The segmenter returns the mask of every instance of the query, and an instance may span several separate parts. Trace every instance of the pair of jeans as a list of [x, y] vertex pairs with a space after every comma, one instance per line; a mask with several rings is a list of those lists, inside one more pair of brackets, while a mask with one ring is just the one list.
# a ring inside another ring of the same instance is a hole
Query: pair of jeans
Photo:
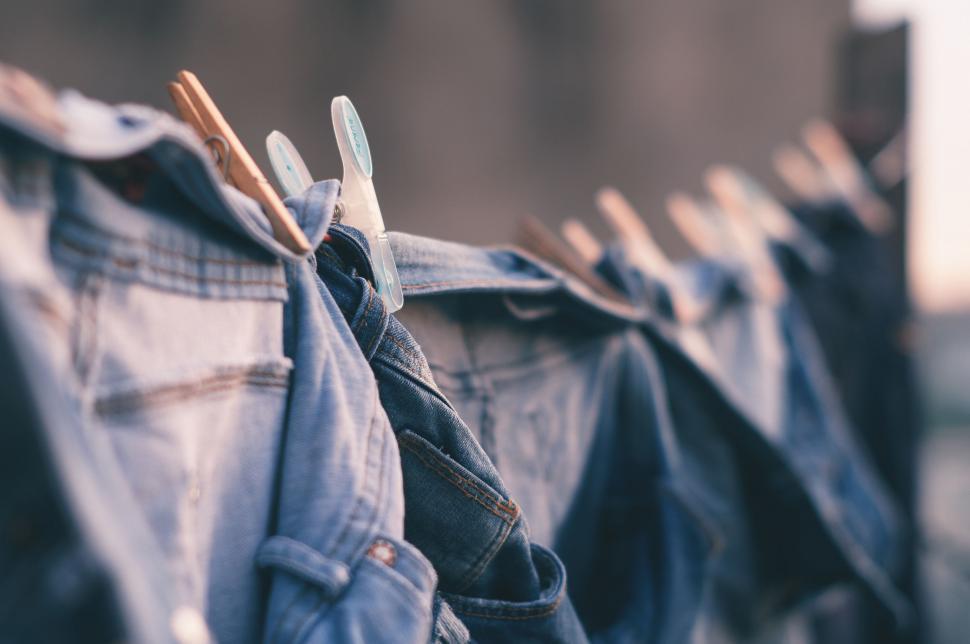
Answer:
[[[667, 418], [663, 393], [650, 348], [631, 323], [637, 312], [602, 300], [554, 269], [518, 251], [476, 248], [394, 233], [389, 234], [407, 301], [397, 317], [388, 316], [369, 283], [367, 248], [351, 228], [331, 228], [331, 242], [318, 252], [317, 270], [348, 316], [377, 375], [383, 400], [402, 446], [407, 517], [415, 513], [405, 535], [437, 565], [443, 596], [477, 639], [515, 641], [522, 639], [584, 640], [585, 636], [573, 613], [573, 604], [592, 640], [682, 642], [692, 628], [703, 588], [705, 563], [717, 539], [695, 510], [689, 484], [678, 472], [678, 453]], [[506, 522], [494, 504], [515, 508], [516, 521], [498, 549], [486, 542]], [[569, 574], [568, 599], [559, 559], [532, 541], [554, 547]], [[468, 565], [474, 561], [477, 578], [469, 585]]]
[[[355, 229], [335, 225], [330, 232], [330, 242], [317, 250], [316, 267], [324, 289], [330, 292], [339, 304], [377, 378], [381, 399], [397, 435], [403, 471], [405, 506], [405, 535], [433, 564], [438, 575], [441, 606], [436, 624], [435, 639], [444, 641], [518, 641], [585, 641], [585, 636], [566, 593], [565, 571], [557, 556], [531, 540], [523, 509], [510, 495], [501, 477], [451, 404], [439, 390], [417, 343], [398, 321], [385, 310], [382, 300], [366, 279], [370, 277], [367, 244]], [[319, 189], [319, 183], [302, 197], [286, 200], [290, 208], [303, 209]]]
[[[429, 562], [403, 540], [403, 496], [397, 447], [370, 371], [334, 302], [319, 290], [310, 264], [278, 243], [257, 203], [224, 184], [208, 153], [188, 128], [163, 114], [137, 106], [109, 107], [66, 91], [54, 104], [59, 127], [44, 128], [24, 117], [24, 110], [0, 111], [0, 175], [4, 192], [1, 272], [5, 288], [21, 294], [15, 314], [55, 366], [51, 387], [76, 403], [68, 422], [51, 428], [52, 443], [93, 444], [49, 465], [44, 476], [63, 477], [73, 513], [80, 516], [100, 499], [102, 529], [120, 544], [106, 557], [102, 543], [91, 540], [122, 602], [128, 638], [137, 641], [277, 641], [281, 639], [373, 641], [393, 633], [404, 642], [429, 639], [436, 579]], [[295, 213], [312, 243], [321, 241], [330, 219]], [[71, 593], [49, 583], [49, 603]], [[332, 207], [336, 185], [322, 195]], [[98, 473], [94, 483], [81, 476], [87, 469]]]
[[[788, 590], [797, 589], [780, 605], [789, 607], [823, 585], [849, 577], [860, 577], [902, 623], [908, 619], [910, 609], [890, 579], [897, 563], [902, 533], [892, 502], [852, 437], [824, 368], [817, 345], [796, 300], [790, 298], [778, 304], [759, 302], [742, 269], [728, 261], [703, 260], [680, 268], [695, 275], [667, 285], [635, 268], [618, 249], [612, 250], [602, 269], [642, 305], [655, 313], [645, 330], [662, 345], [667, 344], [690, 360], [741, 422], [727, 422], [732, 413], [711, 414], [707, 423], [733, 428], [730, 433], [739, 461], [755, 459], [766, 483], [748, 485], [749, 505], [781, 503], [774, 520], [804, 527], [798, 531], [756, 523], [759, 517], [772, 516], [762, 511], [750, 512], [756, 521], [751, 531], [803, 550], [800, 566], [792, 566], [791, 551], [779, 552], [776, 547], [759, 547], [759, 557], [775, 560], [759, 569], [786, 571], [772, 582], [797, 581]], [[700, 300], [693, 309], [702, 313], [692, 320], [677, 320], [667, 303], [675, 286]], [[781, 398], [767, 405], [763, 395], [773, 392]], [[764, 409], [778, 409], [774, 423]], [[760, 320], [773, 333], [767, 334], [755, 324]], [[681, 434], [695, 423], [678, 423]], [[685, 445], [685, 453], [705, 453]], [[771, 594], [771, 583], [760, 592]]]
[[[271, 537], [261, 544], [255, 560], [272, 574], [264, 640], [268, 642], [392, 641], [427, 642], [431, 638], [433, 615], [441, 625], [444, 619], [433, 602], [438, 579], [428, 559], [405, 540], [405, 497], [402, 482], [402, 457], [372, 372], [333, 295], [320, 284], [311, 259], [287, 265], [289, 296], [283, 321], [286, 353], [294, 363], [279, 471], [276, 518]], [[317, 232], [310, 239], [316, 247], [329, 223], [340, 185], [333, 181], [317, 184], [313, 193], [290, 210], [303, 229]]]

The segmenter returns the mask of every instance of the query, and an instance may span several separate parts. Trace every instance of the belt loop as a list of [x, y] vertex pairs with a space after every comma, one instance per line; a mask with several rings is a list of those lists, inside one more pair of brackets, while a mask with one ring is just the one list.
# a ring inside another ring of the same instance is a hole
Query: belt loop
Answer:
[[360, 303], [351, 320], [351, 327], [363, 353], [368, 361], [372, 359], [387, 330], [389, 315], [382, 299], [369, 282], [363, 277], [358, 276], [354, 279], [360, 287], [361, 297]]

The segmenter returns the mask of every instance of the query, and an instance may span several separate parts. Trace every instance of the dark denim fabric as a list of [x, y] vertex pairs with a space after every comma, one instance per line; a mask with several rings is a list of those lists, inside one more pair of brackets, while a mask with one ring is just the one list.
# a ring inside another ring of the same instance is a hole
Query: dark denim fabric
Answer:
[[[794, 206], [793, 213], [828, 247], [832, 261], [823, 270], [811, 265], [797, 249], [779, 243], [775, 252], [817, 336], [837, 390], [858, 437], [902, 510], [909, 537], [898, 579], [905, 592], [915, 601], [916, 500], [915, 485], [919, 414], [911, 342], [911, 312], [906, 298], [905, 279], [892, 265], [886, 243], [869, 232], [845, 203]], [[919, 631], [914, 628], [907, 634], [894, 632], [892, 623], [876, 612], [868, 618], [868, 642], [914, 641]]]
[[0, 612], [1, 640], [15, 642], [176, 641], [168, 629], [175, 601], [170, 592], [171, 582], [151, 557], [152, 548], [148, 532], [128, 531], [119, 534], [115, 527], [138, 508], [124, 494], [124, 483], [114, 470], [97, 465], [101, 445], [85, 436], [79, 424], [76, 400], [58, 384], [63, 380], [32, 324], [28, 299], [5, 284], [0, 285], [0, 415], [4, 420], [0, 441], [0, 465], [6, 481], [0, 492]]
[[[0, 582], [3, 597], [35, 598], [37, 607], [15, 615], [26, 641], [45, 640], [40, 634], [101, 629], [129, 641], [189, 643], [267, 641], [428, 641], [433, 613], [436, 577], [428, 560], [404, 540], [404, 496], [397, 443], [379, 399], [375, 381], [343, 316], [307, 261], [276, 242], [259, 204], [225, 184], [208, 153], [186, 125], [145, 107], [110, 107], [68, 92], [58, 102], [67, 133], [35, 132], [8, 117], [0, 94], [0, 294], [24, 340], [27, 385], [39, 403], [24, 399], [46, 415], [19, 429], [50, 453], [34, 473], [40, 483], [59, 483], [68, 507], [25, 507], [34, 497], [17, 497], [1, 529], [14, 543], [0, 542], [0, 560], [18, 562]], [[334, 182], [317, 187], [318, 209], [294, 213], [311, 243], [319, 243], [326, 231], [339, 187]], [[46, 521], [47, 539], [65, 544], [54, 553], [41, 541], [28, 553], [30, 521]], [[87, 626], [77, 614], [86, 584], [91, 588]], [[123, 607], [120, 628], [110, 600], [112, 593]], [[50, 484], [34, 492], [51, 496]]]
[[[835, 581], [860, 578], [903, 623], [909, 619], [910, 607], [890, 581], [899, 561], [902, 530], [888, 495], [870, 469], [865, 454], [856, 446], [827, 377], [821, 355], [797, 301], [790, 298], [776, 306], [758, 300], [740, 268], [723, 262], [701, 261], [682, 268], [696, 275], [677, 284], [701, 300], [696, 320], [675, 320], [665, 303], [667, 286], [634, 271], [617, 248], [604, 260], [603, 273], [657, 314], [645, 330], [662, 345], [673, 347], [669, 355], [683, 354], [704, 377], [693, 384], [671, 385], [671, 390], [689, 398], [706, 389], [699, 382], [708, 380], [707, 392], [727, 403], [726, 409], [706, 417], [674, 423], [687, 455], [707, 455], [707, 465], [697, 469], [698, 477], [707, 478], [720, 471], [745, 494], [725, 501], [749, 507], [748, 529], [757, 559], [756, 593], [748, 598], [748, 617], [740, 619], [734, 609], [726, 609], [743, 633], [762, 618], [749, 611], [771, 597], [777, 615]], [[713, 435], [727, 430], [734, 458], [713, 458]], [[751, 557], [742, 544], [732, 557], [730, 543], [724, 556], [744, 561]], [[717, 495], [733, 486], [714, 480], [709, 487]], [[691, 441], [688, 436], [706, 426], [707, 438]], [[759, 472], [758, 483], [743, 482], [749, 471]], [[698, 417], [696, 403], [681, 406], [690, 414]], [[736, 474], [729, 475], [732, 460]], [[741, 528], [734, 532], [743, 540]], [[733, 602], [744, 610], [744, 602]]]
[[[681, 642], [696, 628], [696, 609], [703, 598], [707, 559], [718, 538], [697, 512], [689, 478], [681, 475], [677, 446], [670, 429], [663, 387], [651, 349], [632, 323], [637, 312], [600, 299], [583, 286], [529, 256], [513, 250], [482, 249], [393, 233], [391, 241], [407, 298], [400, 315], [411, 333], [384, 312], [367, 281], [363, 248], [351, 229], [332, 227], [331, 242], [318, 253], [318, 271], [349, 317], [381, 383], [382, 399], [402, 442], [407, 512], [416, 522], [405, 534], [437, 564], [443, 594], [475, 638], [510, 641], [523, 639], [577, 641], [586, 639], [573, 613], [573, 604], [593, 640]], [[518, 501], [513, 531], [496, 554], [480, 542], [501, 527], [493, 511], [454, 487], [510, 501], [503, 478]], [[465, 560], [483, 551], [491, 557], [477, 582], [468, 587]], [[569, 573], [569, 598], [565, 598], [564, 575], [556, 555], [530, 541], [554, 546]]]
[[[468, 629], [463, 633], [451, 619], [436, 624], [435, 639], [454, 642], [470, 635], [477, 641], [585, 641], [586, 637], [567, 596], [565, 569], [557, 556], [531, 540], [523, 509], [510, 495], [500, 475], [456, 411], [439, 390], [420, 348], [400, 323], [388, 313], [369, 282], [366, 243], [355, 229], [335, 225], [330, 232], [330, 242], [318, 250], [316, 262], [322, 288], [332, 294], [345, 316], [376, 376], [382, 401], [397, 435], [403, 472], [405, 501], [405, 536], [434, 564], [446, 618], [451, 610]], [[307, 197], [286, 200], [289, 206], [299, 210]]]

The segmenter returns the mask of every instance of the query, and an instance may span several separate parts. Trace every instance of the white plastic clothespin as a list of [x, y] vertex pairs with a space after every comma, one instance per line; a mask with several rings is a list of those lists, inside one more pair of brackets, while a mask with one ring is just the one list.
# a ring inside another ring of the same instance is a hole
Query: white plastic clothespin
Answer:
[[[371, 265], [376, 288], [390, 313], [402, 308], [404, 301], [401, 284], [373, 184], [373, 164], [365, 132], [359, 117], [351, 101], [344, 95], [333, 99], [331, 107], [332, 122], [343, 165], [343, 177], [338, 205], [341, 215], [341, 221], [358, 229], [364, 234], [370, 247]], [[267, 137], [267, 147], [272, 165], [279, 181], [289, 195], [301, 194], [312, 182], [311, 176], [294, 145], [282, 133], [274, 132]]]

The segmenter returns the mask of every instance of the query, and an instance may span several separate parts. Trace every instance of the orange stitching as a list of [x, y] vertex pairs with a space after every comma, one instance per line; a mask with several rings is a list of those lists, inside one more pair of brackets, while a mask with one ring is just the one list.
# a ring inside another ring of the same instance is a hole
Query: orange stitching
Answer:
[[506, 279], [486, 280], [458, 280], [431, 282], [425, 282], [414, 284], [405, 284], [401, 287], [408, 290], [416, 290], [424, 288], [450, 286], [493, 286], [497, 289], [501, 288], [504, 289], [511, 286], [534, 285], [537, 283], [545, 284], [551, 282], [550, 286], [560, 286], [563, 281], [548, 277], [546, 278], [531, 278], [524, 280], [510, 280]]
[[424, 357], [420, 353], [403, 344], [402, 342], [390, 335], [385, 335], [385, 337], [393, 343], [405, 353], [410, 357], [419, 360]]
[[549, 616], [557, 610], [563, 599], [565, 592], [562, 592], [554, 603], [538, 612], [512, 616], [504, 615], [499, 610], [496, 614], [490, 613], [479, 613], [463, 610], [451, 602], [452, 609], [456, 612], [466, 616], [505, 620], [510, 621], [522, 621]]
[[[465, 477], [460, 473], [455, 471], [434, 457], [431, 463], [423, 454], [418, 451], [417, 446], [413, 444], [413, 439], [407, 436], [402, 436], [400, 440], [403, 446], [417, 456], [421, 461], [440, 474], [449, 475], [458, 479], [474, 489], [494, 503], [494, 506], [486, 503], [479, 497], [471, 494], [461, 486], [455, 486], [462, 494], [474, 500], [504, 521], [511, 525], [518, 517], [517, 508], [512, 502], [508, 505], [503, 501], [496, 501], [490, 492], [480, 487], [476, 482]], [[496, 511], [496, 506], [510, 516], [505, 516]]]
[[[149, 263], [143, 263], [147, 268], [159, 273], [167, 274], [201, 283], [211, 282], [246, 286], [253, 285], [263, 285], [286, 288], [286, 284], [282, 282], [263, 280], [239, 280], [227, 278], [205, 277], [157, 267]], [[90, 257], [100, 257], [101, 255], [92, 249], [78, 246], [72, 241], [61, 239], [61, 244], [80, 254]], [[110, 258], [119, 268], [130, 269], [138, 266], [138, 261], [128, 260], [132, 263], [123, 262], [118, 258]], [[200, 258], [203, 262], [208, 261]]]
[[95, 408], [98, 413], [107, 413], [132, 409], [140, 402], [148, 403], [171, 402], [191, 397], [230, 390], [243, 385], [252, 385], [283, 388], [288, 387], [288, 378], [275, 372], [255, 371], [254, 372], [230, 374], [216, 376], [191, 383], [182, 383], [145, 392], [131, 392], [110, 396], [95, 402]]
[[[251, 260], [239, 260], [208, 258], [193, 255], [173, 250], [151, 242], [123, 236], [106, 231], [81, 221], [74, 217], [70, 217], [69, 225], [74, 225], [96, 231], [103, 236], [121, 241], [125, 243], [140, 245], [153, 249], [165, 254], [195, 261], [202, 261], [212, 263], [245, 266], [264, 266], [275, 264], [275, 259], [268, 262], [263, 262]], [[66, 239], [65, 233], [55, 229], [54, 235]]]
[[[491, 499], [500, 498], [494, 495], [475, 480], [471, 479], [452, 469], [444, 460], [433, 453], [428, 453], [423, 444], [419, 440], [417, 436], [413, 435], [402, 436], [402, 439], [410, 443], [414, 446], [420, 447], [433, 458], [449, 471], [453, 473], [456, 477], [466, 482], [477, 489], [485, 496]], [[513, 516], [518, 516], [515, 512], [515, 503], [511, 501], [507, 504], [502, 500], [497, 500], [496, 504], [508, 510]]]

